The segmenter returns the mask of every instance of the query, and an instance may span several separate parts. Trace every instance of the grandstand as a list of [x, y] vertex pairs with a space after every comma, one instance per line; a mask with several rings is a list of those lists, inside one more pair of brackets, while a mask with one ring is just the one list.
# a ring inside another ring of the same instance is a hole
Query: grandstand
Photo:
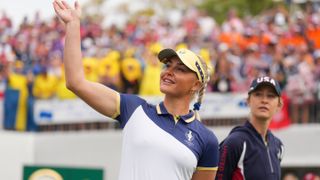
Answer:
[[[89, 3], [85, 11], [87, 15], [82, 21], [81, 27], [83, 62], [87, 79], [98, 82], [124, 93], [140, 94], [153, 104], [159, 103], [162, 97], [156, 85], [161, 68], [156, 56], [161, 49], [167, 47], [175, 48], [188, 47], [203, 57], [212, 69], [212, 73], [200, 114], [204, 123], [215, 132], [220, 142], [226, 137], [232, 127], [242, 123], [247, 119], [249, 111], [245, 101], [248, 84], [255, 76], [268, 75], [278, 80], [284, 93], [285, 107], [272, 121], [271, 128], [283, 142], [286, 148], [282, 166], [283, 176], [292, 172], [301, 179], [307, 173], [311, 172], [320, 175], [320, 145], [318, 141], [320, 133], [320, 2], [312, 1], [288, 8], [282, 3], [273, 9], [261, 12], [257, 16], [239, 17], [235, 11], [230, 10], [226, 19], [221, 23], [194, 6], [183, 9], [170, 9], [165, 13], [147, 3], [146, 9], [134, 9], [134, 6], [114, 6], [113, 12], [121, 12], [117, 20], [111, 19], [107, 20], [93, 13], [97, 7]], [[0, 179], [20, 180], [26, 178], [26, 167], [41, 167], [70, 168], [103, 171], [103, 179], [108, 180], [117, 179], [121, 149], [121, 131], [117, 122], [94, 111], [65, 87], [64, 71], [62, 62], [64, 35], [63, 24], [55, 17], [42, 16], [37, 14], [15, 26], [11, 14], [0, 14], [0, 163]], [[163, 15], [170, 14], [170, 18]]]

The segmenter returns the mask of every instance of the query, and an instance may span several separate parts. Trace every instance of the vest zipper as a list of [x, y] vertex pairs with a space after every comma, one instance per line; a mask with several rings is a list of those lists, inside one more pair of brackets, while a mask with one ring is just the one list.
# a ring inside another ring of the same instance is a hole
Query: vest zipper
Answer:
[[268, 157], [269, 163], [271, 169], [271, 173], [274, 173], [274, 171], [271, 159], [270, 151], [268, 145], [266, 145]]

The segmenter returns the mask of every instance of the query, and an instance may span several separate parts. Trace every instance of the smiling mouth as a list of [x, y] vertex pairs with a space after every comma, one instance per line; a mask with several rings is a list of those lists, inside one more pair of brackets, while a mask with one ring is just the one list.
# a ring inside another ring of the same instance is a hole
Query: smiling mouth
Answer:
[[166, 84], [173, 84], [175, 83], [171, 80], [167, 79], [163, 79], [162, 82]]

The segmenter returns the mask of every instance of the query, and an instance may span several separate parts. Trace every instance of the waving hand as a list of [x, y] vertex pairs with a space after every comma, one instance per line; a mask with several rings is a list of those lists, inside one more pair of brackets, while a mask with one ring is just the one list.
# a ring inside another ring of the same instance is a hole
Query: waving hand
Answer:
[[54, 0], [53, 5], [55, 11], [58, 17], [65, 23], [67, 23], [74, 20], [79, 20], [81, 15], [81, 8], [78, 2], [76, 1], [75, 0], [74, 8], [71, 8], [69, 4], [68, 4], [63, 0]]

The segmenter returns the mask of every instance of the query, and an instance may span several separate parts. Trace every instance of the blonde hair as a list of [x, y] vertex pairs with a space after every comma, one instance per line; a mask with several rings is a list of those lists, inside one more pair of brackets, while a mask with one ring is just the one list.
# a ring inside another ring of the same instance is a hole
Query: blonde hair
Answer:
[[211, 70], [207, 65], [205, 61], [199, 56], [198, 57], [201, 61], [201, 65], [204, 72], [204, 77], [203, 82], [199, 91], [198, 90], [197, 99], [193, 106], [194, 106], [193, 109], [194, 110], [196, 119], [201, 120], [200, 117], [200, 115], [198, 111], [200, 110], [201, 105], [203, 101], [204, 96], [207, 86], [208, 83], [210, 79]]

